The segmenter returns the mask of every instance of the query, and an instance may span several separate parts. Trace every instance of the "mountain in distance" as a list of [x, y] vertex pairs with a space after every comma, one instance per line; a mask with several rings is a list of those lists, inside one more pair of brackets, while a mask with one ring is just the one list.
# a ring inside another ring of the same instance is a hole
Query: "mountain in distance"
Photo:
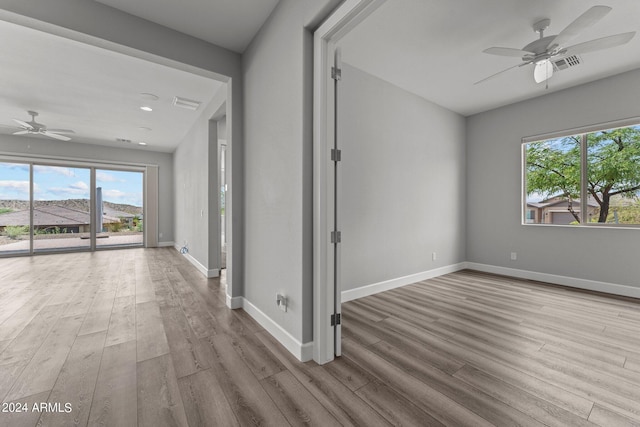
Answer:
[[[51, 206], [53, 205], [86, 212], [89, 212], [90, 201], [87, 199], [69, 199], [65, 200], [45, 200], [47, 201], [38, 200], [34, 201], [34, 206]], [[143, 208], [127, 204], [121, 204], [104, 201], [104, 206], [117, 211], [124, 212], [134, 215], [143, 215]], [[15, 211], [25, 210], [29, 209], [29, 201], [23, 200], [0, 200], [0, 209], [5, 208]]]

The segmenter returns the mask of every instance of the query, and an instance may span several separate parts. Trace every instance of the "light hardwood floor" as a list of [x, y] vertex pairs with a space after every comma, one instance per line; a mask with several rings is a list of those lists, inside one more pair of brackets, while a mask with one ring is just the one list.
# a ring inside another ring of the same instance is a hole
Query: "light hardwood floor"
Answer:
[[[640, 302], [470, 271], [459, 272], [343, 304], [344, 356], [329, 364], [300, 363], [242, 310], [229, 311], [224, 304], [224, 288], [217, 279], [204, 279], [176, 250], [165, 248], [0, 259], [0, 400], [6, 412], [0, 412], [0, 426], [73, 425], [133, 426], [332, 425], [418, 425], [481, 426], [485, 425], [612, 426], [640, 425]], [[26, 412], [17, 412], [16, 402], [27, 406]]]

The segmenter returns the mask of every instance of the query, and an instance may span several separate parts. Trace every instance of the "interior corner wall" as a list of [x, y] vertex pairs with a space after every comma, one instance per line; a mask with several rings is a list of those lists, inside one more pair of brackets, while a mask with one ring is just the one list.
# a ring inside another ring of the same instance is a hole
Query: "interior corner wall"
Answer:
[[91, 160], [116, 164], [153, 164], [158, 165], [158, 235], [156, 239], [160, 245], [168, 245], [173, 244], [174, 237], [173, 198], [173, 155], [169, 153], [155, 152], [148, 149], [129, 149], [104, 146], [70, 141], [66, 142], [8, 135], [0, 135], [0, 152], [18, 155], [74, 160], [79, 159], [91, 161]]
[[[312, 161], [310, 155], [312, 148], [311, 120], [313, 105], [307, 88], [312, 88], [312, 33], [304, 27], [312, 20], [317, 24], [317, 14], [338, 2], [331, 0], [281, 0], [243, 55], [245, 142], [245, 203], [248, 208], [245, 213], [245, 299], [286, 335], [299, 344], [310, 342], [313, 338], [312, 315], [312, 261], [312, 223], [306, 219], [313, 216], [310, 195], [313, 191], [311, 179]], [[287, 296], [289, 304], [287, 313], [280, 311], [275, 303], [276, 292]]]
[[339, 222], [342, 233], [341, 252], [341, 276], [342, 290], [347, 291], [465, 262], [465, 180], [465, 118], [343, 62], [342, 77], [339, 83], [338, 144], [341, 149], [340, 176]]
[[[625, 228], [606, 228], [562, 226], [534, 226], [521, 224], [521, 138], [640, 116], [640, 70], [635, 70], [469, 117], [467, 121], [467, 207], [467, 258], [473, 263], [554, 275], [636, 288], [640, 287], [638, 279], [637, 255], [640, 250], [640, 230]], [[517, 260], [510, 260], [510, 252], [517, 252]]]

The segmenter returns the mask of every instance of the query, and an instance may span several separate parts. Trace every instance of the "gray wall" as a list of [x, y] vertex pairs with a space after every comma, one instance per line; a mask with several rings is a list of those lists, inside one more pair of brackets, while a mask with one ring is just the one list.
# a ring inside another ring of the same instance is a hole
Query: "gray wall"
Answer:
[[[341, 173], [340, 228], [342, 232], [342, 290], [348, 290], [465, 261], [465, 119], [461, 116], [344, 63], [339, 95], [338, 139], [342, 152]], [[432, 261], [432, 251], [437, 253], [437, 261]]]
[[158, 236], [158, 243], [174, 241], [173, 216], [173, 156], [169, 153], [154, 152], [149, 150], [129, 149], [60, 141], [36, 138], [20, 137], [9, 135], [0, 135], [0, 153], [8, 153], [47, 157], [62, 158], [71, 160], [81, 159], [119, 163], [157, 164], [159, 175], [159, 189], [158, 202], [159, 206], [158, 219], [158, 234], [162, 234], [162, 238]]
[[[640, 117], [640, 69], [598, 81], [469, 117], [467, 123], [467, 156], [468, 160], [467, 195], [467, 258], [472, 262], [610, 283], [639, 287], [640, 271], [637, 260], [640, 249], [640, 229], [628, 229], [527, 226], [521, 225], [521, 137], [556, 131], [633, 117]], [[517, 252], [518, 260], [511, 261], [509, 252]]]
[[[320, 18], [340, 1], [331, 0], [282, 0], [243, 55], [245, 142], [246, 197], [245, 232], [245, 298], [300, 342], [307, 342], [312, 340], [312, 173], [312, 102], [310, 91], [312, 87], [312, 37], [309, 28], [317, 24]], [[289, 300], [289, 309], [287, 313], [280, 311], [275, 304], [277, 291], [286, 294]]]
[[218, 147], [217, 122], [211, 120], [219, 109], [224, 106], [226, 99], [226, 87], [222, 87], [207, 106], [203, 110], [193, 126], [181, 141], [174, 154], [175, 222], [176, 245], [180, 248], [187, 244], [190, 255], [208, 270], [217, 269], [218, 245], [212, 245], [211, 241], [217, 240], [218, 227], [217, 198], [211, 194], [218, 184], [217, 169]]

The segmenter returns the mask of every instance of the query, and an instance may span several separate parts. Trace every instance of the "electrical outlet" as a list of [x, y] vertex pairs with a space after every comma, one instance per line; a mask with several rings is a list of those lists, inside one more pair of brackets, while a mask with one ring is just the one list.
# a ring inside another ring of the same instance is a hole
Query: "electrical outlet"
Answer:
[[517, 253], [515, 252], [511, 252], [510, 258], [512, 259], [510, 260], [517, 260]]
[[432, 261], [436, 261], [437, 257], [437, 256], [436, 252], [432, 252]]
[[282, 311], [287, 312], [287, 302], [288, 304], [287, 298], [283, 295], [278, 293], [276, 296], [276, 303], [277, 305]]

